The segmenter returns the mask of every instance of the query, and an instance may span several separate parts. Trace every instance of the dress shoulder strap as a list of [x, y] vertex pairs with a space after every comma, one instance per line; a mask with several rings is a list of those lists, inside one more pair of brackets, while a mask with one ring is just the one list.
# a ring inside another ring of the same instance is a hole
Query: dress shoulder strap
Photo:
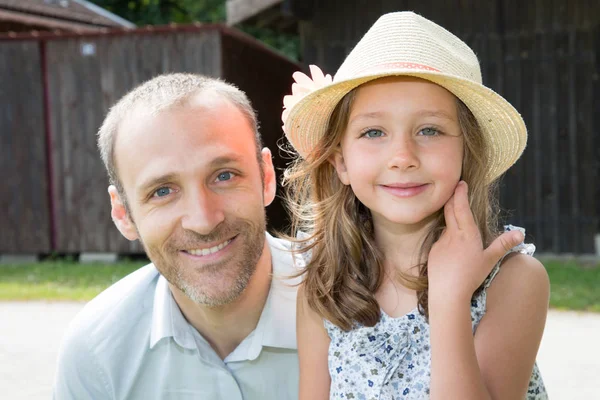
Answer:
[[[502, 263], [506, 256], [512, 253], [516, 252], [533, 256], [536, 249], [535, 245], [528, 243], [523, 242], [509, 250], [498, 262], [494, 267], [484, 282], [484, 288], [487, 289], [491, 284], [493, 280], [499, 271]], [[518, 230], [522, 232], [525, 237], [525, 229], [523, 228], [511, 225], [504, 225], [504, 232], [510, 232], [508, 231]]]

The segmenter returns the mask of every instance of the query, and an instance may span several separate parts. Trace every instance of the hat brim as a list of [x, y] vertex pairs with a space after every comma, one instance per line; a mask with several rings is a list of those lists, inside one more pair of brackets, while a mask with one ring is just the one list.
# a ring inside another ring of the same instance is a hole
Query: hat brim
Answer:
[[291, 109], [285, 124], [286, 136], [301, 157], [305, 157], [311, 152], [326, 132], [332, 112], [341, 99], [353, 89], [372, 80], [392, 76], [411, 76], [427, 80], [442, 86], [459, 98], [470, 110], [477, 120], [483, 135], [485, 135], [488, 145], [488, 169], [486, 176], [488, 182], [494, 181], [516, 162], [526, 148], [527, 132], [525, 124], [521, 116], [511, 104], [491, 89], [468, 79], [433, 71], [421, 71], [417, 72], [413, 69], [400, 70], [396, 69], [388, 71], [378, 71], [378, 73], [336, 82], [314, 91], [305, 96]]

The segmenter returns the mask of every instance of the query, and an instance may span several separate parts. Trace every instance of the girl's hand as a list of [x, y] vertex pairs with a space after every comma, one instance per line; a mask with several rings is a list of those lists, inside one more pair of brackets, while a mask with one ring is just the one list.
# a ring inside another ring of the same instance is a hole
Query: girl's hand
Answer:
[[505, 232], [493, 241], [488, 248], [484, 249], [480, 233], [469, 205], [468, 196], [468, 188], [466, 182], [460, 181], [456, 188], [453, 197], [445, 204], [444, 211], [446, 228], [439, 240], [433, 245], [429, 254], [428, 263], [429, 300], [446, 302], [454, 299], [469, 301], [475, 291], [489, 274], [496, 263], [512, 248], [524, 240], [523, 234], [518, 231]]

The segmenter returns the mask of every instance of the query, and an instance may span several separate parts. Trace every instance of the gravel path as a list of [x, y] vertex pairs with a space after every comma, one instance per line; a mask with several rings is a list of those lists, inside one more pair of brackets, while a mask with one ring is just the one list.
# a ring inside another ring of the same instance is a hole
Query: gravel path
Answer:
[[[10, 400], [50, 400], [56, 358], [60, 340], [69, 322], [83, 305], [82, 303], [8, 302], [0, 302], [0, 398]], [[600, 399], [600, 314], [550, 311], [544, 336], [538, 357], [538, 364], [552, 400]]]

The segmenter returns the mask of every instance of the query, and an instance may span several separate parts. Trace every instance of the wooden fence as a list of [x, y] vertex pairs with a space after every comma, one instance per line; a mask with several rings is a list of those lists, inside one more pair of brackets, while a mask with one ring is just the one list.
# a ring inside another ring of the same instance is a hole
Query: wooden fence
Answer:
[[0, 182], [0, 252], [23, 253], [43, 253], [51, 251], [50, 230], [50, 212], [48, 192], [48, 167], [46, 155], [46, 137], [43, 102], [42, 76], [40, 72], [40, 51], [36, 41], [0, 43], [0, 171], [2, 175]]
[[[117, 31], [101, 34], [25, 37], [0, 40], [0, 87], [5, 100], [0, 112], [0, 163], [3, 175], [11, 177], [0, 181], [1, 200], [0, 221], [6, 221], [0, 237], [0, 253], [41, 253], [53, 251], [63, 253], [98, 252], [139, 253], [143, 250], [138, 242], [129, 242], [122, 237], [111, 222], [109, 199], [106, 191], [108, 180], [96, 146], [96, 133], [109, 107], [128, 91], [140, 83], [159, 74], [169, 72], [192, 72], [222, 78], [237, 85], [249, 95], [258, 114], [264, 140], [273, 150], [276, 165], [281, 168], [285, 164], [277, 155], [274, 142], [281, 137], [281, 99], [289, 90], [292, 80], [291, 75], [299, 66], [278, 55], [258, 42], [232, 29], [218, 25], [167, 27], [149, 30]], [[282, 229], [287, 222], [281, 205], [278, 200], [267, 209], [270, 228]]]

